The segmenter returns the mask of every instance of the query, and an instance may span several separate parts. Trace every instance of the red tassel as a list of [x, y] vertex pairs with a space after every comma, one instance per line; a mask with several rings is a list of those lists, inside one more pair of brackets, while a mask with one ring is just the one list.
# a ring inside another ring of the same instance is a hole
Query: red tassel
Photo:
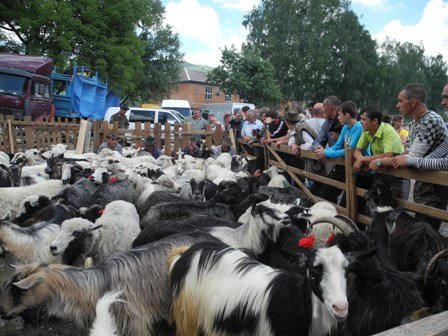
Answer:
[[335, 234], [332, 232], [326, 241], [326, 245], [329, 246], [332, 241], [335, 237]]
[[315, 237], [314, 235], [310, 235], [310, 236], [300, 239], [298, 243], [299, 247], [305, 248], [309, 249], [314, 248]]
[[112, 176], [110, 179], [110, 183], [116, 183], [118, 180], [119, 179], [115, 176]]
[[98, 211], [98, 213], [100, 216], [104, 213], [104, 209], [102, 209]]

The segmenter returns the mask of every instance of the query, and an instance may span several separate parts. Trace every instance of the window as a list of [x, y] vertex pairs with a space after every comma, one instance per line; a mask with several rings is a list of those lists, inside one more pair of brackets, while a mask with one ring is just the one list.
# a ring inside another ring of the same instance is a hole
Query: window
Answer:
[[44, 98], [49, 99], [51, 98], [50, 93], [50, 85], [48, 84], [38, 82], [34, 82], [33, 85], [32, 90], [32, 95], [37, 98]]
[[173, 124], [178, 121], [177, 120], [172, 114], [164, 112], [160, 112], [159, 110], [158, 118], [158, 122], [162, 124], [166, 124], [167, 122], [171, 124]]
[[153, 123], [154, 122], [155, 112], [154, 110], [131, 110], [129, 120], [131, 122], [149, 122]]
[[231, 95], [227, 94], [225, 96], [225, 102], [231, 102]]
[[205, 99], [208, 100], [212, 100], [212, 87], [210, 86], [206, 86], [205, 89]]

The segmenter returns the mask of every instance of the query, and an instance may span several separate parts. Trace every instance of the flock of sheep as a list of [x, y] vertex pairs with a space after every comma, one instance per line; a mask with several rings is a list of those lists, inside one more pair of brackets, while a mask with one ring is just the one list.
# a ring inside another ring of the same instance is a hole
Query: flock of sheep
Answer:
[[370, 335], [410, 321], [417, 315], [439, 312], [446, 309], [447, 254], [439, 235], [431, 226], [401, 210], [390, 196], [387, 185], [377, 183], [366, 195], [373, 219], [372, 225], [362, 230], [350, 219], [338, 214], [334, 206], [327, 202], [312, 203], [301, 191], [291, 186], [275, 166], [252, 176], [247, 172], [247, 160], [224, 153], [216, 159], [198, 159], [179, 153], [176, 161], [163, 155], [156, 159], [151, 156], [140, 156], [131, 149], [121, 154], [105, 149], [99, 154], [75, 154], [58, 145], [44, 153], [34, 149], [12, 156], [0, 152], [0, 254], [14, 260], [14, 271], [2, 288], [0, 300], [0, 317], [6, 320], [21, 315], [34, 316], [38, 310], [90, 329], [90, 335], [184, 335]]

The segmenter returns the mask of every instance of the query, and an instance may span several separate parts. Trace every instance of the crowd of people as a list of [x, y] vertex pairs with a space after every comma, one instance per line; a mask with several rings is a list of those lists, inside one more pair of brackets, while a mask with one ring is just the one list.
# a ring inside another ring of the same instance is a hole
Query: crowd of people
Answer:
[[[413, 167], [424, 170], [448, 170], [448, 131], [442, 118], [438, 113], [428, 109], [426, 105], [426, 91], [422, 85], [415, 83], [406, 86], [399, 92], [396, 107], [400, 114], [391, 117], [378, 106], [368, 106], [360, 108], [352, 101], [341, 102], [337, 96], [329, 96], [322, 102], [310, 102], [306, 106], [295, 100], [283, 111], [265, 108], [251, 110], [248, 106], [226, 113], [220, 122], [212, 113], [207, 120], [203, 118], [199, 109], [193, 109], [192, 115], [184, 121], [191, 123], [193, 131], [204, 130], [208, 123], [215, 127], [219, 124], [223, 130], [233, 133], [235, 139], [243, 139], [245, 150], [257, 157], [251, 168], [252, 172], [262, 167], [264, 160], [262, 150], [252, 145], [257, 141], [263, 144], [288, 145], [293, 155], [279, 153], [286, 164], [340, 181], [345, 183], [345, 166], [332, 164], [327, 159], [344, 158], [346, 144], [354, 151], [354, 169], [357, 186], [368, 189], [380, 179], [389, 185], [394, 196], [407, 200], [409, 196], [410, 180], [376, 173], [380, 167]], [[429, 183], [416, 181], [412, 199], [418, 203], [442, 209], [447, 209], [446, 187]], [[307, 181], [312, 193], [327, 200], [344, 205], [345, 201], [343, 193], [337, 188], [314, 181]], [[197, 134], [190, 138], [189, 144], [181, 151], [195, 157], [201, 156], [200, 142], [201, 135]], [[214, 157], [224, 152], [236, 155], [238, 145], [226, 136], [220, 146], [214, 148]], [[443, 89], [441, 103], [448, 112], [448, 84]], [[102, 145], [120, 151], [120, 146], [112, 136], [108, 143]], [[302, 158], [301, 150], [313, 151], [316, 160]], [[125, 105], [114, 117], [125, 126], [126, 122], [122, 120], [126, 109]], [[437, 230], [440, 225], [440, 220], [427, 219]], [[360, 212], [364, 212], [364, 202], [360, 199]], [[146, 141], [145, 146], [151, 146], [151, 141]], [[405, 121], [411, 122], [409, 126], [405, 127]], [[150, 153], [154, 152], [153, 148], [147, 147]], [[160, 155], [160, 151], [154, 155]]]

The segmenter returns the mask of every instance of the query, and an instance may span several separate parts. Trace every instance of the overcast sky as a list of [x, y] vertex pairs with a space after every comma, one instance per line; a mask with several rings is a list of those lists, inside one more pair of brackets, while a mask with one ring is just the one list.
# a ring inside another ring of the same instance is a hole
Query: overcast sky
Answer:
[[[220, 48], [233, 45], [238, 49], [245, 40], [247, 32], [242, 25], [244, 15], [260, 2], [258, 0], [162, 0], [166, 10], [166, 21], [179, 35], [182, 43], [181, 50], [185, 55], [184, 59], [189, 63], [213, 66], [219, 65], [221, 53]], [[448, 0], [352, 0], [352, 8], [357, 14], [361, 22], [377, 41], [383, 41], [387, 36], [402, 42], [418, 43], [422, 42], [428, 55], [443, 54], [445, 61], [448, 61]]]

